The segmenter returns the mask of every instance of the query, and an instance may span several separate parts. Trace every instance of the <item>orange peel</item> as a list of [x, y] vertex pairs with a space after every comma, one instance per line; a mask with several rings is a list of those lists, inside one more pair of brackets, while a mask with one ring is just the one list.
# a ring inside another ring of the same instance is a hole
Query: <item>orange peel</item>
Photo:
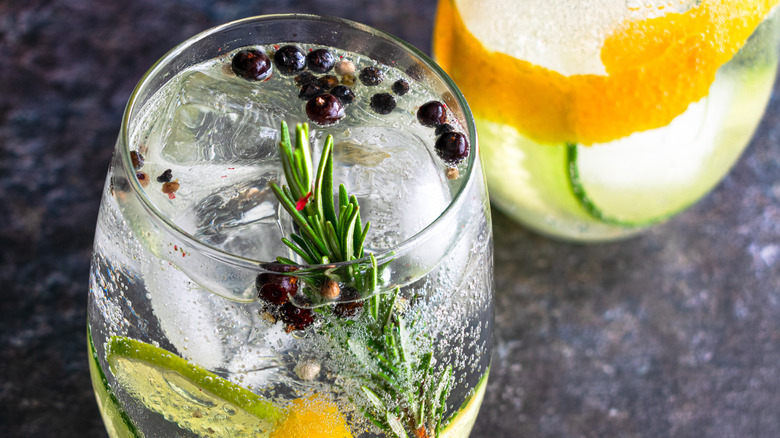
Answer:
[[779, 0], [705, 0], [683, 13], [668, 13], [662, 16], [640, 20], [625, 20], [605, 39], [600, 56], [608, 75], [580, 74], [565, 76], [555, 71], [488, 49], [471, 33], [451, 0], [439, 2], [434, 41], [434, 51], [438, 61], [462, 91], [477, 117], [513, 126], [536, 142], [550, 144], [573, 143], [587, 145], [611, 141], [636, 132], [662, 127], [684, 112], [690, 104], [706, 97], [718, 69], [735, 55]]
[[307, 397], [295, 399], [288, 408], [285, 416], [271, 433], [269, 438], [353, 438], [351, 433], [344, 417], [333, 402], [321, 395], [315, 394]]

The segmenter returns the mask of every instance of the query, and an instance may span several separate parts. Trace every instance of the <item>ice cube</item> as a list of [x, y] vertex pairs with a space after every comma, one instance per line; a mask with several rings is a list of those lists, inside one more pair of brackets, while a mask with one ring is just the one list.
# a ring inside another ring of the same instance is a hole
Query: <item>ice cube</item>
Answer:
[[144, 275], [152, 309], [166, 337], [181, 356], [210, 370], [238, 373], [239, 377], [231, 374], [231, 379], [240, 380], [245, 374], [249, 379], [243, 383], [259, 385], [267, 380], [269, 374], [284, 363], [276, 353], [289, 339], [280, 324], [270, 325], [262, 320], [261, 304], [257, 302], [247, 303], [237, 303], [214, 294], [194, 283], [183, 273], [171, 265], [156, 263], [150, 260]]
[[188, 164], [204, 161], [213, 161], [237, 163], [266, 158], [275, 155], [279, 124], [284, 116], [294, 110], [288, 97], [276, 96], [272, 89], [253, 86], [247, 81], [228, 76], [213, 77], [205, 73], [197, 71], [183, 77], [179, 89], [172, 103], [170, 124], [165, 130], [169, 134], [164, 140], [161, 155], [164, 159], [176, 164]]
[[[180, 170], [182, 184], [174, 199], [169, 199], [161, 192], [153, 192], [149, 195], [165, 217], [169, 218], [179, 229], [199, 243], [194, 243], [177, 232], [155, 228], [146, 233], [149, 247], [156, 256], [181, 270], [190, 280], [206, 290], [229, 299], [244, 302], [255, 300], [257, 296], [254, 284], [259, 262], [274, 260], [279, 256], [290, 257], [292, 252], [281, 242], [281, 236], [289, 234], [293, 220], [286, 214], [282, 214], [279, 204], [269, 187], [269, 181], [280, 179], [279, 165], [272, 163], [267, 165], [237, 166], [228, 175], [222, 174], [220, 166], [204, 164], [192, 167], [189, 171]], [[231, 263], [222, 252], [254, 260], [255, 262]], [[216, 249], [207, 250], [200, 244], [208, 245]]]
[[[153, 260], [146, 263], [144, 275], [150, 303], [163, 331], [170, 342], [183, 357], [209, 369], [223, 368], [227, 362], [228, 356], [225, 347], [225, 341], [231, 339], [246, 339], [252, 316], [239, 312], [240, 308], [229, 301], [209, 292], [192, 281], [183, 273], [174, 266]], [[227, 319], [231, 319], [229, 323], [220, 322]]]
[[384, 249], [397, 244], [413, 236], [435, 220], [446, 208], [450, 200], [450, 191], [442, 165], [426, 146], [424, 140], [410, 131], [388, 127], [353, 127], [344, 132], [334, 146], [334, 184], [344, 183], [349, 193], [359, 199], [362, 222], [371, 221], [371, 231], [368, 236], [366, 247], [371, 250]]
[[287, 213], [281, 214], [280, 204], [269, 185], [271, 181], [279, 182], [281, 178], [281, 170], [271, 168], [259, 178], [238, 181], [232, 186], [223, 188], [204, 197], [190, 212], [195, 229], [194, 235], [199, 240], [219, 248], [229, 253], [256, 260], [270, 261], [279, 256], [289, 257], [288, 250], [281, 241], [282, 233], [292, 228], [291, 219]]

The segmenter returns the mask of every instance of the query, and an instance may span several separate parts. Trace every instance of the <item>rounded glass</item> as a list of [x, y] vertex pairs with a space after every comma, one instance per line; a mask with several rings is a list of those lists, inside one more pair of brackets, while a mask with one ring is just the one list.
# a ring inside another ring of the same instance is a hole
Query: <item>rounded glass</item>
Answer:
[[[127, 106], [100, 207], [90, 277], [88, 339], [93, 387], [110, 437], [172, 436], [231, 437], [401, 436], [468, 437], [484, 394], [492, 349], [493, 303], [492, 234], [485, 179], [481, 167], [475, 127], [465, 100], [447, 75], [421, 52], [392, 36], [360, 24], [331, 17], [293, 14], [255, 17], [220, 26], [193, 37], [168, 53], [143, 76]], [[415, 117], [419, 108], [430, 101], [442, 105], [444, 116], [434, 126]], [[335, 121], [322, 121], [321, 105], [336, 105]]]
[[709, 192], [730, 169], [750, 140], [771, 94], [777, 68], [780, 22], [775, 1], [718, 0], [587, 1], [440, 0], [434, 36], [434, 57], [462, 90], [471, 106], [478, 128], [492, 202], [504, 212], [535, 231], [561, 239], [579, 241], [612, 240], [636, 234], [679, 213]]

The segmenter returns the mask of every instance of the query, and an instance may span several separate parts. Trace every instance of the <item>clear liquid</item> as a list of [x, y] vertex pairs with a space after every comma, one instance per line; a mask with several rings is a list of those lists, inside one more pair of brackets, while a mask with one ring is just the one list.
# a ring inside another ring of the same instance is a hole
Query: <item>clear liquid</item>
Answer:
[[[305, 101], [298, 98], [293, 76], [274, 74], [260, 85], [236, 76], [227, 67], [229, 57], [223, 57], [184, 72], [169, 82], [160, 94], [160, 102], [139, 118], [133, 141], [147, 159], [143, 169], [154, 178], [168, 168], [181, 187], [172, 200], [153, 182], [145, 192], [155, 205], [182, 230], [234, 254], [261, 260], [274, 259], [280, 251], [257, 242], [290, 231], [286, 215], [280, 215], [272, 193], [267, 188], [268, 181], [280, 181], [282, 168], [277, 148], [279, 125], [284, 119], [291, 128], [297, 123], [309, 122], [304, 111]], [[344, 118], [333, 126], [316, 126], [309, 121], [316, 146], [312, 156], [317, 157], [326, 135], [334, 135], [335, 180], [345, 184], [366, 212], [364, 218], [380, 231], [369, 235], [368, 249], [386, 248], [411, 237], [434, 220], [448, 204], [460, 181], [446, 179], [446, 164], [437, 158], [433, 149], [435, 131], [416, 122], [417, 107], [431, 100], [442, 100], [403, 72], [385, 67], [383, 83], [377, 86], [354, 85], [355, 101], [347, 105]], [[396, 96], [397, 108], [389, 115], [378, 115], [367, 104], [373, 94], [388, 91], [391, 84], [400, 79], [412, 84], [409, 94]], [[358, 68], [377, 65], [374, 61], [356, 54], [334, 50], [334, 55], [352, 60]], [[260, 192], [247, 193], [254, 188]]]
[[[204, 263], [197, 250], [166, 234], [137, 225], [149, 213], [134, 201], [115, 166], [110, 172], [98, 220], [90, 284], [90, 325], [96, 357], [95, 369], [104, 372], [111, 397], [100, 397], [106, 423], [118, 424], [115, 436], [134, 436], [111, 418], [124, 415], [143, 436], [241, 436], [249, 425], [230, 424], [222, 428], [201, 426], [203, 413], [195, 414], [186, 392], [162, 390], [153, 400], [134, 393], [133, 383], [143, 378], [143, 368], [122, 367], [126, 375], [114, 375], [107, 361], [106, 345], [113, 336], [129, 337], [161, 348], [263, 397], [284, 409], [294, 400], [316, 393], [325, 394], [347, 420], [353, 436], [384, 435], [360, 413], [371, 406], [362, 389], [374, 368], [359, 346], [368, 335], [358, 315], [352, 325], [325, 311], [307, 329], [288, 333], [284, 324], [269, 317], [264, 302], [231, 300], [227, 283], [252, 291], [254, 280], [236, 279], [228, 266]], [[267, 185], [282, 178], [277, 148], [279, 124], [284, 119], [290, 126], [307, 120], [292, 77], [275, 74], [258, 86], [230, 73], [228, 55], [186, 70], [169, 81], [131, 126], [131, 149], [141, 152], [146, 160], [142, 168], [152, 179], [143, 193], [169, 222], [199, 241], [229, 253], [257, 260], [272, 260], [279, 256], [295, 258], [280, 239], [294, 228]], [[363, 221], [372, 222], [366, 249], [372, 251], [389, 248], [418, 233], [442, 213], [464, 180], [446, 178], [447, 166], [433, 152], [434, 132], [416, 122], [415, 111], [422, 103], [440, 99], [423, 83], [387, 66], [380, 66], [385, 74], [384, 89], [354, 85], [356, 101], [347, 106], [345, 119], [330, 127], [311, 126], [316, 158], [326, 134], [334, 135], [334, 182], [358, 197]], [[472, 214], [455, 242], [440, 242], [452, 249], [429, 270], [418, 275], [401, 289], [411, 357], [432, 353], [437, 361], [432, 369], [437, 373], [452, 365], [454, 376], [444, 418], [449, 419], [468, 400], [489, 368], [492, 316], [492, 247], [485, 203], [476, 203], [479, 214]], [[372, 93], [384, 91], [397, 79], [407, 80], [413, 87], [407, 95], [397, 97], [398, 108], [388, 116], [373, 114], [367, 103]], [[172, 196], [162, 192], [156, 177], [168, 169], [180, 187]], [[359, 68], [377, 63], [359, 55], [332, 49], [335, 54], [352, 60]], [[404, 400], [385, 400], [387, 405], [403, 407]], [[343, 348], [347, 337], [358, 347]], [[274, 435], [267, 426], [259, 436]], [[455, 436], [467, 436], [469, 425]], [[110, 415], [112, 402], [120, 415]]]

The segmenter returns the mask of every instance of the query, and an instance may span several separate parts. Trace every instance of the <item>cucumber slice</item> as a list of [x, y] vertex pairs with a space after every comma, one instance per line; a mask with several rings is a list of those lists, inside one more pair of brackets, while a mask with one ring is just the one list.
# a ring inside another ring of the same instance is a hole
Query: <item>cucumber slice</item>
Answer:
[[108, 341], [107, 356], [110, 369], [127, 392], [149, 409], [160, 414], [167, 420], [200, 436], [219, 437], [260, 436], [267, 434], [282, 416], [283, 410], [250, 391], [185, 360], [166, 350], [130, 338], [114, 336]]
[[510, 126], [476, 118], [481, 149], [481, 157], [485, 166], [491, 202], [505, 213], [537, 232], [554, 237], [586, 241], [615, 239], [634, 232], [636, 228], [619, 226], [606, 223], [589, 214], [573, 194], [569, 180], [570, 176], [566, 145], [539, 144]]

